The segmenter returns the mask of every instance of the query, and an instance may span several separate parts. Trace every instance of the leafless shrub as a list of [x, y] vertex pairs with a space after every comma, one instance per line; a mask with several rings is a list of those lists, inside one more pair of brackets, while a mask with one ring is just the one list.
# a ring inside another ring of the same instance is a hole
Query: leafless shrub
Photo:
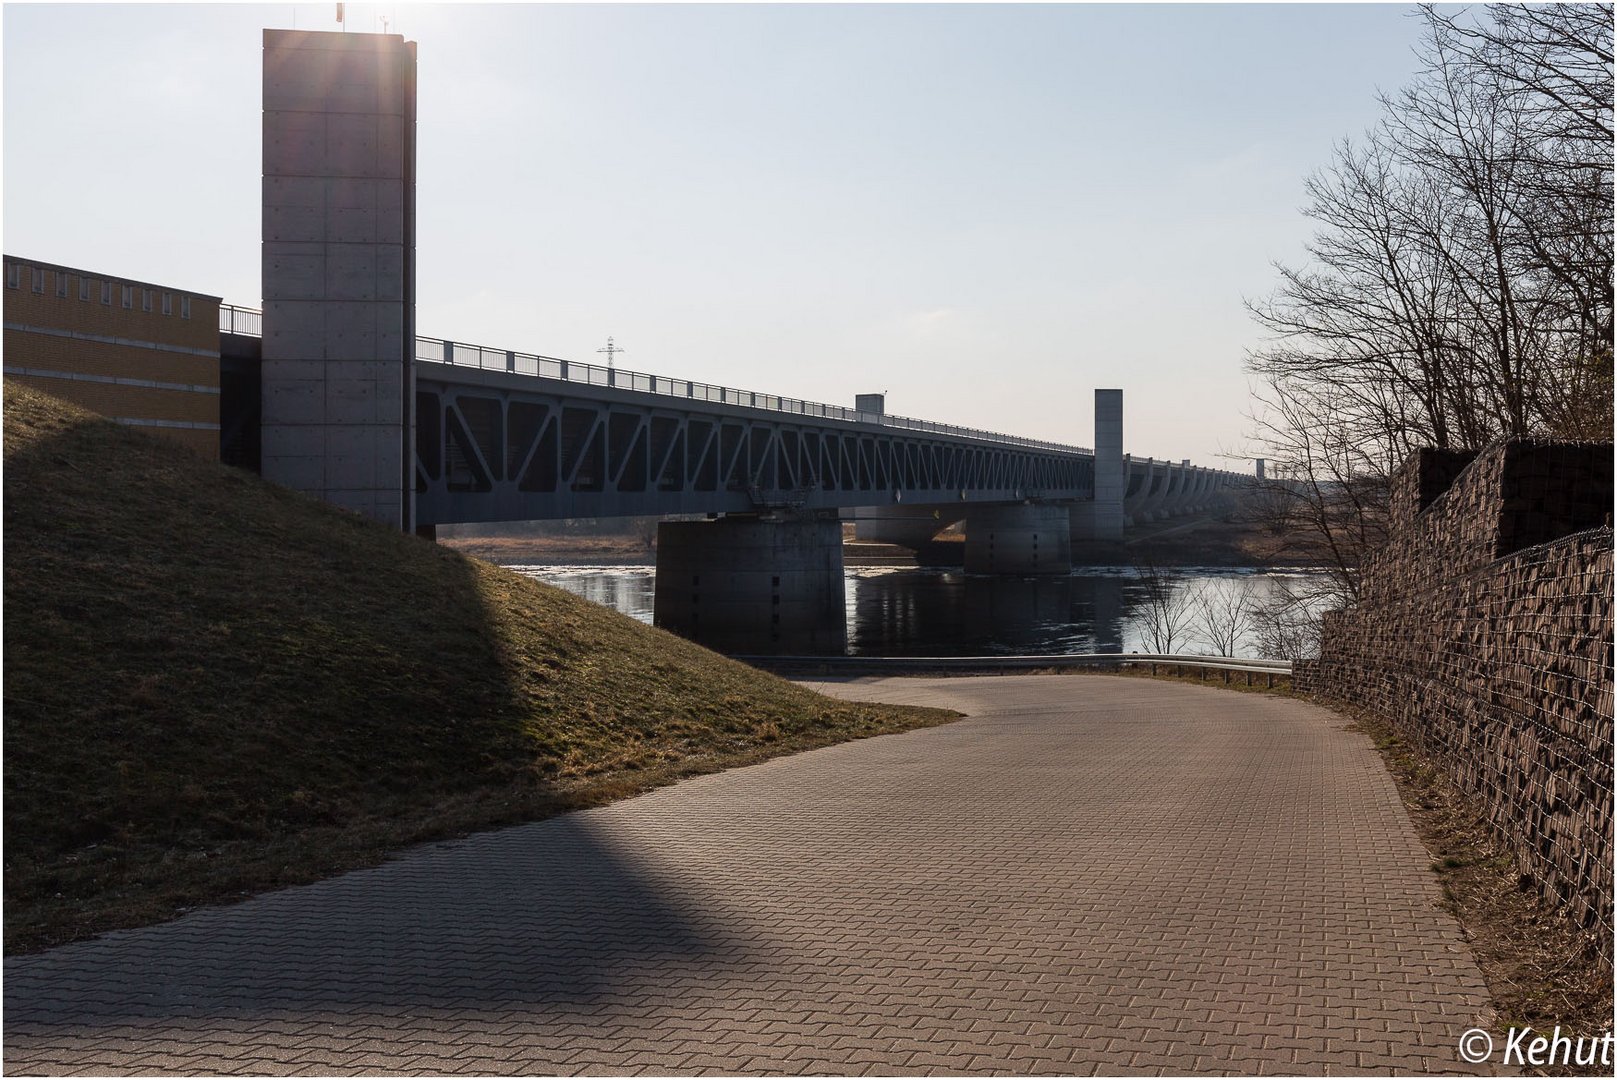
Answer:
[[1180, 575], [1146, 560], [1135, 564], [1143, 596], [1138, 612], [1143, 639], [1151, 653], [1170, 654], [1183, 647], [1194, 622], [1194, 610]]
[[1251, 624], [1257, 649], [1263, 658], [1295, 661], [1317, 657], [1319, 653], [1321, 618], [1322, 612], [1342, 607], [1346, 598], [1329, 579], [1299, 578], [1274, 581], [1268, 595], [1255, 601], [1251, 610]]
[[1232, 580], [1203, 580], [1190, 592], [1189, 599], [1196, 627], [1218, 656], [1233, 657], [1253, 626], [1257, 600], [1250, 579], [1244, 577]]

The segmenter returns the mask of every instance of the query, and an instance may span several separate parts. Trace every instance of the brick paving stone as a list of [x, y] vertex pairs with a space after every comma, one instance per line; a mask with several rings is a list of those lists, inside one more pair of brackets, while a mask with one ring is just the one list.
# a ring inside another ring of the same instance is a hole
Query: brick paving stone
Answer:
[[1468, 1027], [1499, 1031], [1482, 982], [1378, 755], [1336, 715], [1298, 701], [1099, 675], [819, 683], [837, 696], [953, 706], [971, 718], [942, 727], [850, 743], [688, 781], [603, 808], [415, 849], [382, 866], [4, 963], [6, 1072], [130, 1072], [599, 1074], [652, 1073], [990, 1074], [1487, 1072], [1458, 1060], [1456, 1038]]

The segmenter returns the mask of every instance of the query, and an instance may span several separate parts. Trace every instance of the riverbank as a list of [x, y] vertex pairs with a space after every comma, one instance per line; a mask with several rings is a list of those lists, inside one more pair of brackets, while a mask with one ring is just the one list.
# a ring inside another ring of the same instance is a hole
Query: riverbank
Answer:
[[[1110, 566], [1146, 564], [1162, 567], [1299, 568], [1318, 567], [1325, 560], [1302, 533], [1276, 534], [1255, 522], [1210, 515], [1131, 528], [1122, 544], [1074, 544], [1074, 566]], [[622, 534], [576, 536], [559, 530], [549, 535], [512, 534], [475, 536], [444, 536], [437, 542], [462, 554], [504, 566], [612, 566], [653, 565], [657, 559], [655, 541], [643, 528], [626, 526]], [[856, 540], [852, 523], [844, 523], [844, 564], [849, 567], [960, 566], [964, 565], [964, 535], [945, 531], [920, 554], [900, 546]]]
[[463, 555], [502, 566], [526, 566], [530, 565], [605, 566], [651, 565], [655, 563], [655, 546], [633, 536], [495, 536], [491, 537], [441, 538], [437, 543]]

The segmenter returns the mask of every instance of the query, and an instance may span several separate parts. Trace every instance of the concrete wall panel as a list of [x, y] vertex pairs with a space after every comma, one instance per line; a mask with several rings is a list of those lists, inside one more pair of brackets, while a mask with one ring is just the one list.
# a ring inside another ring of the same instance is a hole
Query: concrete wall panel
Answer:
[[276, 176], [266, 175], [262, 182], [262, 194], [264, 207], [324, 207], [328, 201], [328, 186], [333, 182], [323, 178], [306, 176]]
[[326, 211], [320, 206], [283, 205], [279, 206], [265, 204], [263, 210], [262, 237], [265, 242], [320, 242], [326, 235]]
[[277, 300], [320, 300], [326, 296], [327, 258], [323, 245], [317, 242], [290, 243], [265, 239], [262, 252], [265, 281], [274, 280]]
[[279, 379], [264, 387], [262, 406], [265, 415], [274, 415], [278, 425], [317, 425], [325, 418], [325, 380], [291, 380]]
[[305, 181], [296, 189], [306, 190], [309, 178], [319, 177], [326, 144], [326, 116], [320, 112], [271, 112], [267, 100], [264, 121], [264, 152], [263, 161], [265, 177], [289, 177]]

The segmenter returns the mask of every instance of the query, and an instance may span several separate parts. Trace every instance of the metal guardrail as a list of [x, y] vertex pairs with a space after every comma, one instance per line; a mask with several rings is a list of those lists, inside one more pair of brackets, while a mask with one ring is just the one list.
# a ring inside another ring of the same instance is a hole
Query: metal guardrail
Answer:
[[677, 379], [534, 354], [488, 348], [426, 337], [417, 337], [416, 360], [511, 372], [567, 381], [833, 420], [865, 423], [1061, 453], [1092, 455], [1091, 449], [888, 414], [862, 412], [850, 408], [761, 393], [690, 380]]
[[1149, 668], [1154, 675], [1161, 669], [1189, 670], [1221, 672], [1227, 684], [1232, 674], [1246, 673], [1246, 685], [1253, 685], [1253, 676], [1263, 676], [1271, 688], [1276, 676], [1291, 677], [1293, 666], [1290, 661], [1170, 654], [1118, 653], [1035, 656], [905, 657], [735, 655], [731, 658], [765, 669], [789, 669], [793, 672], [883, 674], [960, 671], [967, 672], [1137, 666]]
[[262, 314], [260, 310], [241, 307], [222, 303], [219, 309], [219, 329], [221, 333], [258, 337], [262, 337]]
[[[502, 350], [418, 335], [415, 345], [415, 358], [420, 361], [516, 373], [557, 380], [833, 420], [864, 423], [1050, 452], [1092, 456], [1092, 449], [887, 414], [861, 412], [854, 409], [704, 383], [514, 351]], [[220, 304], [220, 330], [224, 333], [262, 336], [262, 312], [256, 309]]]

